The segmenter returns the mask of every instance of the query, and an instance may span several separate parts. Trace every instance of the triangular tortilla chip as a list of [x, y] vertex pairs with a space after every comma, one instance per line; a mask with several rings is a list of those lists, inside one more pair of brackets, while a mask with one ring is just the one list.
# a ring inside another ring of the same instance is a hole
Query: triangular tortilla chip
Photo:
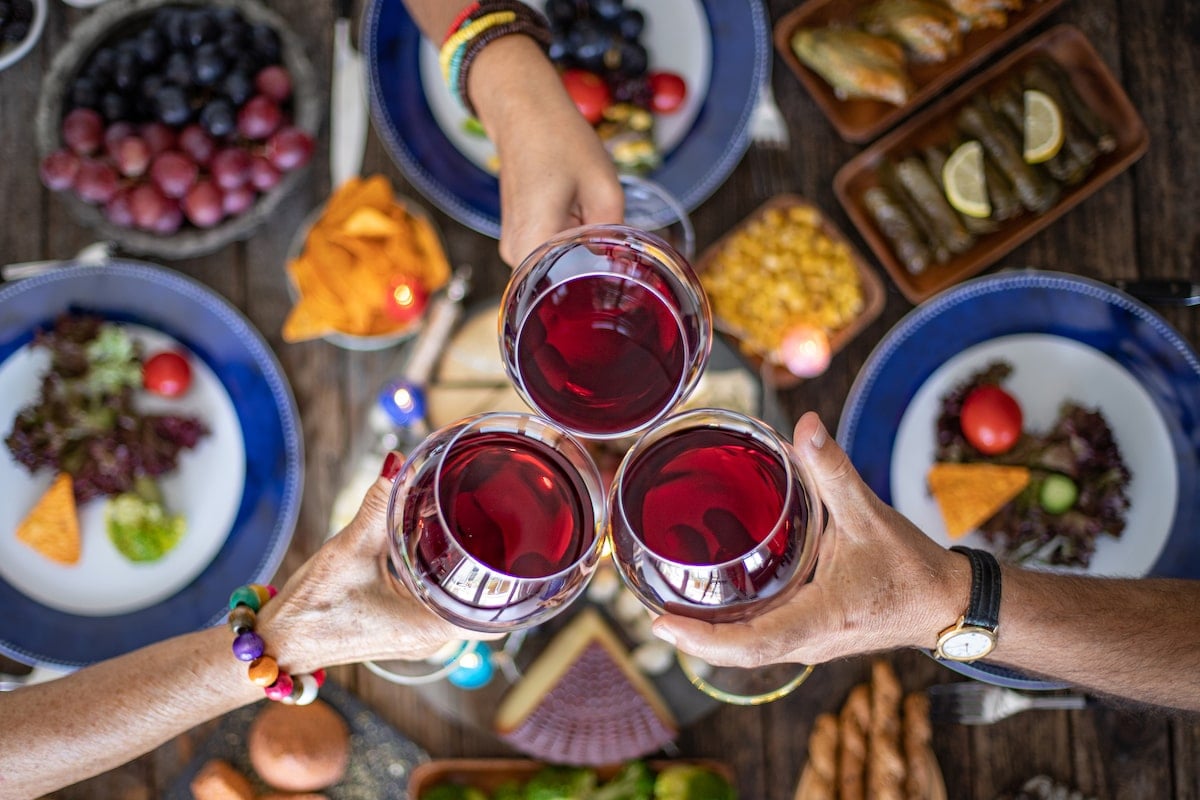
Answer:
[[17, 538], [53, 561], [72, 566], [79, 561], [81, 554], [80, 532], [71, 476], [66, 473], [61, 473], [17, 527]]
[[936, 463], [930, 469], [927, 478], [930, 490], [940, 508], [949, 536], [956, 539], [975, 529], [1021, 492], [1030, 483], [1030, 469], [1020, 466], [1007, 466], [982, 463]]

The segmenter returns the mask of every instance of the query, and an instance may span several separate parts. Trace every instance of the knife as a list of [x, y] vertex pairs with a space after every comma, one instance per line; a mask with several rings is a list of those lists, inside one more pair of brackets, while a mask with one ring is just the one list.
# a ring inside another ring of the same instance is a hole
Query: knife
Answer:
[[330, 172], [332, 187], [336, 189], [347, 180], [359, 174], [361, 170], [367, 127], [367, 112], [363, 60], [351, 42], [351, 12], [352, 0], [337, 0], [337, 17], [334, 29], [334, 47], [331, 86]]
[[1161, 278], [1147, 278], [1145, 279], [1117, 279], [1110, 281], [1111, 285], [1148, 304], [1168, 306], [1200, 306], [1200, 282], [1183, 279]]

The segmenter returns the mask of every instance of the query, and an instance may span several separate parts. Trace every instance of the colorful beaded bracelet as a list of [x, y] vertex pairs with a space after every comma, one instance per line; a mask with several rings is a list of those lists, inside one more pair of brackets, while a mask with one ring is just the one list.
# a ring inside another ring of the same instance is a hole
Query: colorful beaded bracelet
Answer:
[[325, 680], [325, 671], [321, 669], [294, 678], [279, 668], [275, 659], [265, 653], [265, 642], [254, 630], [257, 613], [278, 591], [269, 585], [249, 584], [235, 589], [230, 596], [228, 621], [234, 636], [232, 652], [239, 661], [248, 662], [247, 675], [251, 682], [264, 688], [265, 695], [270, 699], [288, 704], [307, 705], [313, 702]]
[[545, 49], [550, 45], [551, 33], [546, 18], [521, 0], [480, 0], [469, 5], [460, 12], [451, 25], [439, 51], [439, 64], [448, 87], [473, 117], [476, 111], [467, 96], [467, 77], [474, 58], [487, 44], [501, 37], [513, 34], [527, 34]]

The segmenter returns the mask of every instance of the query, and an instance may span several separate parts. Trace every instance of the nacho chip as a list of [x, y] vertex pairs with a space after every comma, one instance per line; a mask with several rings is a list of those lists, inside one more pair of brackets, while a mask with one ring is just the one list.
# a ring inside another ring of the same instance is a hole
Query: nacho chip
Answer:
[[60, 473], [54, 481], [17, 527], [17, 538], [51, 560], [68, 565], [77, 564], [81, 555], [81, 540], [72, 479], [68, 473]]
[[937, 463], [930, 468], [927, 478], [930, 490], [939, 506], [950, 538], [958, 538], [974, 530], [1020, 493], [1030, 483], [1030, 469], [1020, 466], [1007, 466], [984, 463]]
[[386, 304], [391, 285], [399, 276], [417, 280], [429, 294], [442, 287], [449, 280], [450, 268], [436, 231], [428, 221], [412, 214], [394, 195], [389, 182], [382, 176], [355, 178], [342, 185], [329, 200], [321, 216], [308, 232], [302, 254], [288, 264], [287, 270], [299, 297], [283, 327], [284, 340], [291, 342], [337, 333], [364, 336], [374, 336], [397, 332], [408, 324], [387, 315]]

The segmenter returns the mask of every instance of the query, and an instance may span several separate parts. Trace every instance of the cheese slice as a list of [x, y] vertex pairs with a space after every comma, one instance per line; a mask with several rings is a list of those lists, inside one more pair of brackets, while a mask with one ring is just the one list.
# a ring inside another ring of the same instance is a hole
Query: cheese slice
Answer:
[[78, 518], [71, 475], [61, 472], [47, 490], [17, 527], [17, 538], [51, 560], [67, 565], [74, 565], [79, 561], [81, 554], [81, 544]]
[[930, 468], [927, 479], [930, 490], [940, 508], [949, 537], [958, 538], [974, 530], [1020, 493], [1030, 483], [1030, 470], [1022, 466], [1009, 466], [981, 463], [936, 463]]
[[534, 757], [554, 763], [592, 765], [616, 763], [657, 751], [676, 737], [678, 728], [673, 715], [651, 682], [636, 667], [626, 649], [595, 609], [586, 608], [565, 628], [561, 630], [500, 703], [495, 720], [496, 731], [509, 744]]

